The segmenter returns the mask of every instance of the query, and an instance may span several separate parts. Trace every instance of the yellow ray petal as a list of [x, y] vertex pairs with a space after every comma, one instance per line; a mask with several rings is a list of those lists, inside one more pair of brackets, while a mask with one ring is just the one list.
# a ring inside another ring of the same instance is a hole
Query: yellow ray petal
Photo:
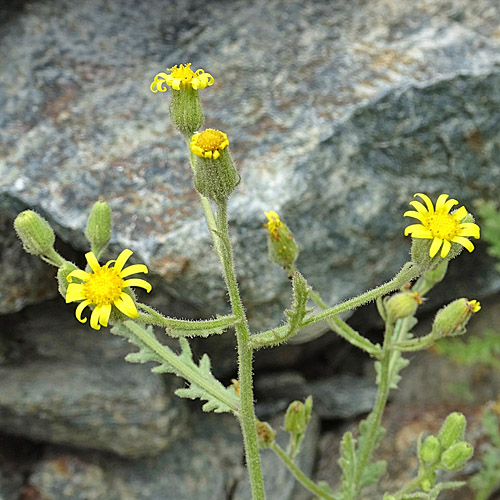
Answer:
[[67, 281], [71, 283], [73, 280], [73, 278], [77, 278], [85, 282], [89, 279], [90, 275], [86, 272], [80, 269], [77, 269], [69, 273], [67, 277]]
[[445, 194], [441, 194], [438, 198], [436, 202], [435, 210], [438, 211], [440, 211], [445, 205], [446, 201], [449, 197], [449, 195]]
[[432, 202], [428, 196], [422, 193], [416, 193], [414, 196], [414, 197], [419, 196], [425, 203], [427, 207], [429, 213], [434, 213], [434, 208]]
[[474, 251], [474, 246], [472, 242], [468, 239], [460, 236], [455, 236], [451, 241], [459, 244], [463, 246], [470, 252]]
[[71, 283], [68, 286], [65, 299], [66, 303], [68, 303], [80, 300], [85, 300], [86, 296], [84, 292], [84, 288], [82, 284]]
[[75, 315], [78, 321], [82, 322], [80, 323], [85, 323], [87, 320], [87, 318], [82, 318], [82, 316], [81, 316], [83, 311], [90, 303], [90, 301], [89, 300], [85, 300], [79, 304], [76, 310]]
[[148, 269], [146, 265], [142, 264], [135, 264], [130, 266], [129, 266], [124, 269], [119, 273], [120, 277], [124, 278], [137, 273], [143, 273], [147, 274], [148, 273]]
[[97, 259], [93, 253], [89, 252], [85, 254], [85, 257], [89, 265], [93, 272], [95, 272], [99, 270], [101, 266], [99, 264]]
[[420, 224], [413, 224], [406, 227], [404, 233], [406, 237], [409, 233], [410, 234], [415, 237], [420, 238], [432, 238], [432, 234], [431, 231]]
[[458, 201], [454, 199], [449, 199], [444, 205], [444, 213], [449, 213], [453, 206], [459, 203], [458, 202]]
[[101, 305], [101, 309], [99, 319], [100, 324], [104, 326], [105, 328], [106, 326], [107, 328], [111, 310], [111, 304], [107, 304], [102, 306]]
[[447, 240], [443, 240], [443, 245], [441, 249], [441, 257], [444, 258], [447, 256], [451, 248], [451, 243]]
[[461, 206], [461, 207], [451, 214], [456, 220], [461, 221], [467, 214], [468, 213], [465, 207], [463, 206]]
[[432, 259], [438, 252], [443, 242], [443, 240], [438, 238], [434, 238], [430, 247], [429, 254], [429, 255]]
[[406, 211], [403, 215], [403, 216], [412, 217], [417, 219], [423, 223], [426, 221], [428, 216], [420, 213], [416, 211]]
[[116, 262], [113, 268], [117, 271], [115, 272], [121, 273], [122, 269], [126, 262], [133, 253], [132, 251], [128, 249], [124, 249], [120, 254], [116, 260]]
[[96, 306], [92, 312], [90, 320], [90, 325], [93, 329], [98, 330], [100, 330], [99, 318], [101, 314], [101, 312], [102, 306]]
[[419, 213], [423, 214], [427, 214], [428, 212], [427, 208], [419, 201], [418, 201], [415, 200], [408, 203], [413, 206]]
[[124, 292], [123, 292], [118, 300], [115, 301], [114, 304], [122, 313], [131, 318], [135, 318], [139, 316], [137, 309], [134, 302], [130, 296]]
[[460, 232], [457, 236], [466, 236], [473, 237], [477, 239], [481, 238], [480, 237], [480, 228], [477, 224], [473, 223], [464, 223], [460, 224]]
[[133, 286], [136, 287], [140, 287], [146, 289], [148, 293], [151, 291], [152, 287], [148, 282], [142, 279], [139, 279], [135, 278], [133, 279], [125, 280], [124, 282], [124, 286], [129, 287]]

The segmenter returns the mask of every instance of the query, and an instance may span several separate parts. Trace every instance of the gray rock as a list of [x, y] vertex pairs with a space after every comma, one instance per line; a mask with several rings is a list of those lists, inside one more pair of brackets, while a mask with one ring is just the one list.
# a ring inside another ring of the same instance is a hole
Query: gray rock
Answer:
[[184, 404], [172, 395], [174, 378], [165, 389], [160, 378], [150, 373], [147, 367], [130, 365], [124, 361], [109, 362], [92, 366], [59, 361], [40, 361], [25, 364], [0, 367], [0, 429], [4, 432], [37, 440], [112, 451], [125, 456], [157, 455], [186, 430], [185, 414], [182, 410]]
[[309, 390], [313, 397], [315, 411], [324, 419], [343, 419], [352, 418], [371, 411], [373, 408], [376, 398], [377, 388], [374, 382], [365, 378], [348, 375], [341, 375], [315, 381], [309, 384]]
[[234, 472], [241, 462], [242, 451], [241, 438], [237, 422], [232, 416], [207, 414], [195, 417], [189, 436], [176, 442], [164, 453], [155, 458], [135, 460], [126, 460], [118, 457], [56, 448], [51, 449], [29, 479], [30, 486], [45, 500], [129, 500], [185, 500], [214, 499], [221, 500], [228, 498], [233, 481]]
[[[299, 483], [295, 479], [280, 459], [271, 450], [264, 450], [261, 454], [261, 460], [263, 472], [266, 497], [273, 500], [309, 500], [311, 496], [309, 492]], [[319, 436], [319, 419], [314, 414], [310, 422], [299, 454], [296, 459], [296, 463], [303, 472], [309, 477], [311, 477]], [[250, 487], [245, 470], [243, 478], [239, 483], [235, 490], [231, 500], [251, 500], [251, 494]], [[282, 448], [286, 448], [288, 441], [288, 433], [282, 432], [278, 432], [277, 441]], [[277, 417], [270, 422], [275, 430], [281, 429], [282, 424], [282, 417]]]
[[[230, 225], [245, 305], [255, 325], [281, 320], [283, 307], [289, 302], [289, 285], [282, 272], [266, 260], [263, 210], [274, 209], [287, 221], [302, 249], [298, 265], [328, 302], [341, 300], [387, 279], [405, 262], [410, 242], [404, 238], [402, 213], [414, 192], [424, 191], [434, 196], [446, 191], [470, 208], [474, 197], [498, 199], [500, 171], [498, 163], [500, 60], [498, 29], [500, 8], [496, 0], [460, 0], [397, 2], [390, 0], [367, 2], [313, 2], [275, 0], [232, 4], [229, 14], [225, 2], [152, 1], [141, 7], [131, 0], [80, 2], [41, 0], [10, 16], [9, 22], [1, 26], [0, 123], [3, 141], [0, 150], [0, 206], [9, 214], [18, 205], [35, 206], [52, 220], [60, 237], [81, 249], [87, 249], [82, 235], [88, 210], [98, 197], [109, 201], [114, 211], [113, 251], [130, 246], [164, 281], [163, 294], [157, 289], [158, 302], [181, 296], [192, 313], [205, 314], [224, 311], [226, 298], [217, 260], [209, 250], [210, 239], [192, 183], [183, 142], [168, 120], [168, 97], [149, 93], [149, 83], [158, 70], [188, 60], [214, 74], [216, 85], [202, 92], [208, 125], [227, 130], [243, 182], [230, 201]], [[500, 288], [498, 275], [479, 272], [475, 290], [487, 293]], [[480, 268], [479, 255], [461, 256], [461, 274]]]

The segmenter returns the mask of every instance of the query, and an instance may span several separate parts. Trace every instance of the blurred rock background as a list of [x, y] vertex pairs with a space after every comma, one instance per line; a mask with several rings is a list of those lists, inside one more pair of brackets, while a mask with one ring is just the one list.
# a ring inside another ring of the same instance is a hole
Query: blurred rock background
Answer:
[[[500, 6], [496, 0], [335, 1], [198, 1], [14, 0], [0, 3], [0, 376], [0, 500], [151, 500], [208, 498], [233, 500], [249, 498], [237, 423], [229, 418], [199, 414], [199, 406], [171, 396], [178, 380], [150, 374], [148, 367], [127, 365], [122, 359], [130, 348], [118, 339], [80, 325], [55, 291], [54, 270], [23, 252], [12, 231], [12, 219], [21, 209], [35, 208], [54, 225], [63, 255], [80, 264], [86, 248], [83, 232], [90, 207], [99, 198], [112, 206], [114, 227], [110, 258], [126, 246], [134, 250], [136, 259], [149, 265], [155, 286], [150, 300], [169, 315], [196, 318], [227, 311], [222, 280], [187, 164], [185, 147], [168, 118], [168, 95], [150, 94], [149, 85], [157, 71], [189, 61], [214, 75], [216, 84], [201, 92], [207, 126], [226, 131], [243, 180], [230, 202], [230, 224], [243, 296], [254, 331], [281, 322], [290, 298], [289, 283], [282, 271], [267, 261], [263, 210], [276, 210], [293, 230], [302, 249], [297, 266], [328, 303], [340, 301], [390, 278], [409, 257], [402, 215], [414, 192], [449, 193], [472, 211], [474, 199], [499, 200], [500, 189]], [[342, 431], [370, 408], [375, 393], [370, 361], [328, 333], [311, 342], [256, 353], [256, 383], [259, 416], [276, 420], [291, 400], [314, 394], [316, 415], [300, 465], [323, 479], [335, 479], [337, 443]], [[388, 489], [411, 471], [417, 434], [435, 431], [435, 425], [452, 409], [467, 412], [473, 430], [482, 404], [498, 396], [498, 376], [461, 368], [461, 375], [476, 388], [473, 401], [446, 390], [457, 368], [426, 352], [407, 368], [404, 389], [395, 394], [386, 419], [390, 438], [382, 454], [409, 454], [404, 471], [391, 468]], [[433, 292], [423, 310], [424, 317], [457, 295], [478, 298], [490, 306], [481, 327], [497, 326], [500, 279], [480, 242], [476, 251], [452, 263], [446, 281]], [[196, 353], [210, 352], [218, 375], [229, 384], [234, 372], [234, 346], [229, 332], [223, 340], [196, 342]], [[269, 499], [311, 500], [292, 479], [265, 454]], [[366, 307], [351, 317], [352, 324], [375, 339], [381, 328], [373, 308]], [[452, 498], [472, 498], [465, 489]]]

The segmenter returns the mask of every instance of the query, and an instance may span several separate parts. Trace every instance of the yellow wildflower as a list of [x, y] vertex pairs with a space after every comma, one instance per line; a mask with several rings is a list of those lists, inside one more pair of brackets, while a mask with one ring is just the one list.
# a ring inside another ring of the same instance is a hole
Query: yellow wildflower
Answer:
[[471, 312], [473, 313], [477, 313], [481, 308], [480, 302], [477, 300], [474, 299], [467, 302], [469, 303], [467, 304], [470, 309]]
[[226, 134], [218, 130], [212, 129], [206, 129], [205, 131], [194, 134], [190, 143], [190, 146], [193, 153], [200, 157], [216, 159], [220, 156], [222, 150], [229, 146], [228, 138]]
[[[81, 301], [76, 310], [76, 318], [84, 324], [88, 318], [82, 318], [82, 312], [88, 306], [94, 306], [90, 320], [90, 325], [94, 330], [99, 330], [101, 325], [107, 327], [112, 305], [128, 317], [135, 318], [139, 316], [134, 300], [123, 290], [127, 287], [132, 286], [144, 288], [149, 293], [152, 287], [147, 281], [138, 278], [124, 279], [131, 275], [138, 273], [147, 273], [149, 269], [143, 264], [137, 264], [129, 266], [124, 269], [124, 265], [133, 252], [126, 248], [120, 254], [116, 260], [111, 260], [101, 267], [93, 253], [89, 251], [85, 256], [92, 272], [88, 273], [80, 269], [75, 270], [68, 274], [67, 279], [69, 283], [66, 294], [66, 303]], [[74, 279], [80, 280], [82, 283], [75, 283]]]
[[174, 90], [179, 90], [183, 87], [189, 86], [196, 90], [203, 89], [214, 84], [214, 79], [211, 74], [205, 73], [203, 69], [199, 69], [194, 72], [190, 67], [192, 63], [186, 63], [188, 64], [178, 66], [176, 65], [166, 70], [171, 73], [160, 72], [156, 75], [150, 87], [151, 91], [154, 93], [167, 91], [167, 86], [170, 86]]
[[450, 250], [452, 242], [460, 244], [470, 252], [474, 251], [474, 244], [466, 237], [473, 237], [477, 239], [480, 237], [480, 229], [477, 224], [470, 222], [462, 222], [468, 214], [467, 210], [463, 206], [451, 213], [450, 212], [451, 208], [459, 202], [454, 199], [448, 199], [449, 195], [443, 193], [438, 197], [435, 208], [427, 195], [421, 193], [417, 193], [413, 196], [418, 196], [425, 202], [426, 207], [419, 201], [413, 201], [409, 203], [417, 210], [404, 212], [404, 216], [412, 217], [419, 220], [421, 224], [413, 224], [406, 227], [405, 231], [405, 235], [410, 235], [414, 238], [433, 239], [429, 251], [429, 255], [432, 259], [441, 248], [440, 254], [442, 258], [446, 257]]

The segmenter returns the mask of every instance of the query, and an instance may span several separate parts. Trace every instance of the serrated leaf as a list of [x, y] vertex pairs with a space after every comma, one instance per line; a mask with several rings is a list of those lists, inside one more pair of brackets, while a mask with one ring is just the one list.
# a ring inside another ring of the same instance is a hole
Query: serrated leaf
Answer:
[[159, 364], [151, 370], [155, 373], [172, 373], [184, 379], [190, 384], [187, 388], [179, 389], [175, 392], [178, 396], [193, 399], [200, 399], [206, 401], [202, 408], [206, 411], [213, 411], [217, 413], [228, 412], [237, 412], [239, 400], [232, 388], [227, 388], [212, 375], [210, 358], [206, 354], [201, 357], [199, 365], [194, 362], [192, 352], [188, 342], [185, 338], [180, 338], [181, 353], [177, 354], [168, 347], [158, 342], [151, 326], [146, 328], [131, 321], [127, 321], [122, 324], [116, 325], [111, 329], [112, 333], [124, 337], [131, 343], [139, 347], [139, 351], [127, 355], [125, 359], [130, 362], [139, 363], [154, 362]]
[[292, 337], [299, 331], [304, 316], [311, 311], [305, 306], [309, 297], [307, 283], [304, 277], [297, 271], [296, 271], [292, 279], [292, 303], [290, 308], [285, 311], [287, 318], [287, 322], [282, 326], [266, 332], [252, 336], [251, 339], [252, 347], [256, 348], [279, 345]]
[[[394, 351], [391, 355], [391, 363], [389, 375], [389, 381], [388, 381], [390, 389], [398, 389], [398, 384], [401, 379], [399, 372], [403, 369], [409, 364], [409, 360], [403, 358], [399, 352]], [[379, 360], [375, 362], [376, 378], [376, 382], [378, 386], [380, 383], [380, 376], [381, 364]]]
[[355, 441], [351, 432], [346, 432], [342, 439], [340, 447], [340, 456], [338, 463], [342, 471], [341, 482], [341, 495], [343, 500], [353, 500], [355, 496], [355, 491], [354, 491], [357, 466], [355, 447]]

